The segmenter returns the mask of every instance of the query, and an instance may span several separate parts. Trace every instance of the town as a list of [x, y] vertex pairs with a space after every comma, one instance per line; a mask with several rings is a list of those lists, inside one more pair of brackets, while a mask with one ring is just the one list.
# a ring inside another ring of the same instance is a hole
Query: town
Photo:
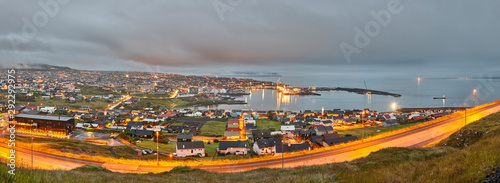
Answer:
[[[17, 89], [16, 121], [17, 133], [42, 137], [83, 140], [102, 145], [115, 146], [131, 146], [129, 159], [154, 154], [175, 158], [194, 157], [216, 157], [245, 158], [263, 155], [276, 155], [311, 150], [358, 140], [383, 132], [410, 126], [425, 121], [439, 118], [463, 109], [436, 109], [432, 110], [416, 109], [412, 111], [396, 110], [388, 112], [379, 112], [367, 109], [331, 109], [292, 111], [275, 110], [261, 111], [246, 109], [241, 110], [208, 109], [204, 110], [190, 109], [189, 106], [205, 104], [237, 102], [230, 97], [234, 95], [244, 95], [249, 88], [258, 88], [273, 87], [273, 83], [245, 79], [148, 73], [142, 72], [109, 72], [62, 70], [52, 71], [24, 71], [19, 79], [21, 84]], [[288, 91], [285, 85], [278, 85], [277, 90]], [[5, 112], [7, 103], [0, 103], [1, 110]], [[2, 120], [3, 130], [7, 124], [6, 120]]]

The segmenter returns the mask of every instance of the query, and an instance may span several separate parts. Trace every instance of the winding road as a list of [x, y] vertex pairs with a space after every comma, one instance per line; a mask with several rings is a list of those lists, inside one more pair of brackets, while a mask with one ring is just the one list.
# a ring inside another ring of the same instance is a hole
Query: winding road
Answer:
[[[263, 167], [274, 168], [280, 168], [283, 166], [287, 168], [306, 166], [348, 161], [367, 156], [372, 152], [389, 147], [422, 147], [437, 142], [462, 128], [466, 123], [470, 123], [489, 115], [500, 111], [500, 102], [494, 102], [493, 105], [479, 108], [468, 109], [466, 118], [467, 122], [465, 120], [465, 115], [461, 116], [457, 116], [432, 124], [408, 131], [385, 137], [378, 139], [346, 146], [339, 148], [304, 155], [300, 155], [279, 159], [266, 160], [246, 163], [203, 166], [194, 167], [214, 172], [237, 172], [250, 170]], [[164, 166], [150, 166], [109, 163], [72, 158], [50, 154], [42, 152], [34, 152], [33, 156], [35, 168], [44, 169], [54, 169], [69, 170], [87, 164], [101, 166], [116, 172], [131, 173], [138, 173], [161, 172], [170, 170], [174, 167]], [[16, 157], [21, 164], [24, 163], [24, 166], [29, 166], [31, 161], [30, 149], [16, 148]], [[0, 153], [3, 158], [7, 156], [10, 149], [7, 145], [2, 143], [0, 146]]]

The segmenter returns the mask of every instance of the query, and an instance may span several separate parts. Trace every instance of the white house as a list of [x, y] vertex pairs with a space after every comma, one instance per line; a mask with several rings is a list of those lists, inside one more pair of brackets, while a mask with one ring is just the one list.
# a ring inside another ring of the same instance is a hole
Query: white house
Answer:
[[176, 151], [177, 157], [197, 156], [204, 157], [205, 155], [205, 150], [204, 143], [201, 141], [196, 141], [194, 142], [177, 142], [176, 147]]
[[288, 126], [281, 126], [281, 130], [283, 135], [283, 137], [288, 138], [293, 138], [293, 133], [291, 132], [295, 130], [295, 126], [294, 125], [290, 125]]
[[248, 144], [247, 141], [220, 141], [218, 150], [220, 154], [227, 154], [244, 155], [248, 153], [247, 146], [248, 148]]
[[45, 112], [51, 114], [55, 112], [55, 107], [43, 107], [41, 108], [38, 109], [42, 112]]
[[272, 154], [276, 153], [276, 144], [281, 145], [281, 139], [260, 139], [255, 142], [253, 147], [253, 151], [259, 155]]

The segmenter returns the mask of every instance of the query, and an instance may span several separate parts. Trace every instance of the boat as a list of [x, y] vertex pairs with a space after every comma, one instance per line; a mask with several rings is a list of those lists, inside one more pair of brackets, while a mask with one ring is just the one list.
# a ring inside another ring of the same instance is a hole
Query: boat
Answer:
[[435, 97], [432, 99], [446, 99], [446, 98], [443, 94], [443, 97]]

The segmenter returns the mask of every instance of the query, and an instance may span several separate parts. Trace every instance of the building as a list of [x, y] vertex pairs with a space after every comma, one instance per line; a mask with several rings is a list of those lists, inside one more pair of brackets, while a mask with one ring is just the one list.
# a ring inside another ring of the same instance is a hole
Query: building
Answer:
[[247, 141], [220, 141], [219, 144], [219, 149], [218, 147], [219, 154], [228, 154], [243, 155], [247, 154], [247, 151], [248, 145]]
[[191, 142], [193, 138], [193, 135], [187, 134], [178, 134], [177, 137], [177, 142]]
[[281, 146], [282, 140], [278, 138], [274, 138], [272, 139], [260, 139], [255, 142], [253, 147], [253, 151], [259, 155], [271, 154], [275, 154], [276, 152], [276, 146]]
[[70, 134], [75, 126], [75, 121], [74, 117], [49, 116], [45, 115], [20, 114], [19, 114], [15, 115], [15, 121], [17, 121], [16, 130], [20, 131], [39, 133], [43, 134], [66, 135]]
[[204, 157], [205, 155], [205, 150], [204, 143], [201, 141], [195, 141], [193, 142], [177, 142], [176, 147], [176, 151], [177, 157], [197, 156]]
[[271, 138], [271, 134], [270, 130], [253, 130], [252, 132], [252, 136], [254, 141], [261, 139], [266, 139]]

